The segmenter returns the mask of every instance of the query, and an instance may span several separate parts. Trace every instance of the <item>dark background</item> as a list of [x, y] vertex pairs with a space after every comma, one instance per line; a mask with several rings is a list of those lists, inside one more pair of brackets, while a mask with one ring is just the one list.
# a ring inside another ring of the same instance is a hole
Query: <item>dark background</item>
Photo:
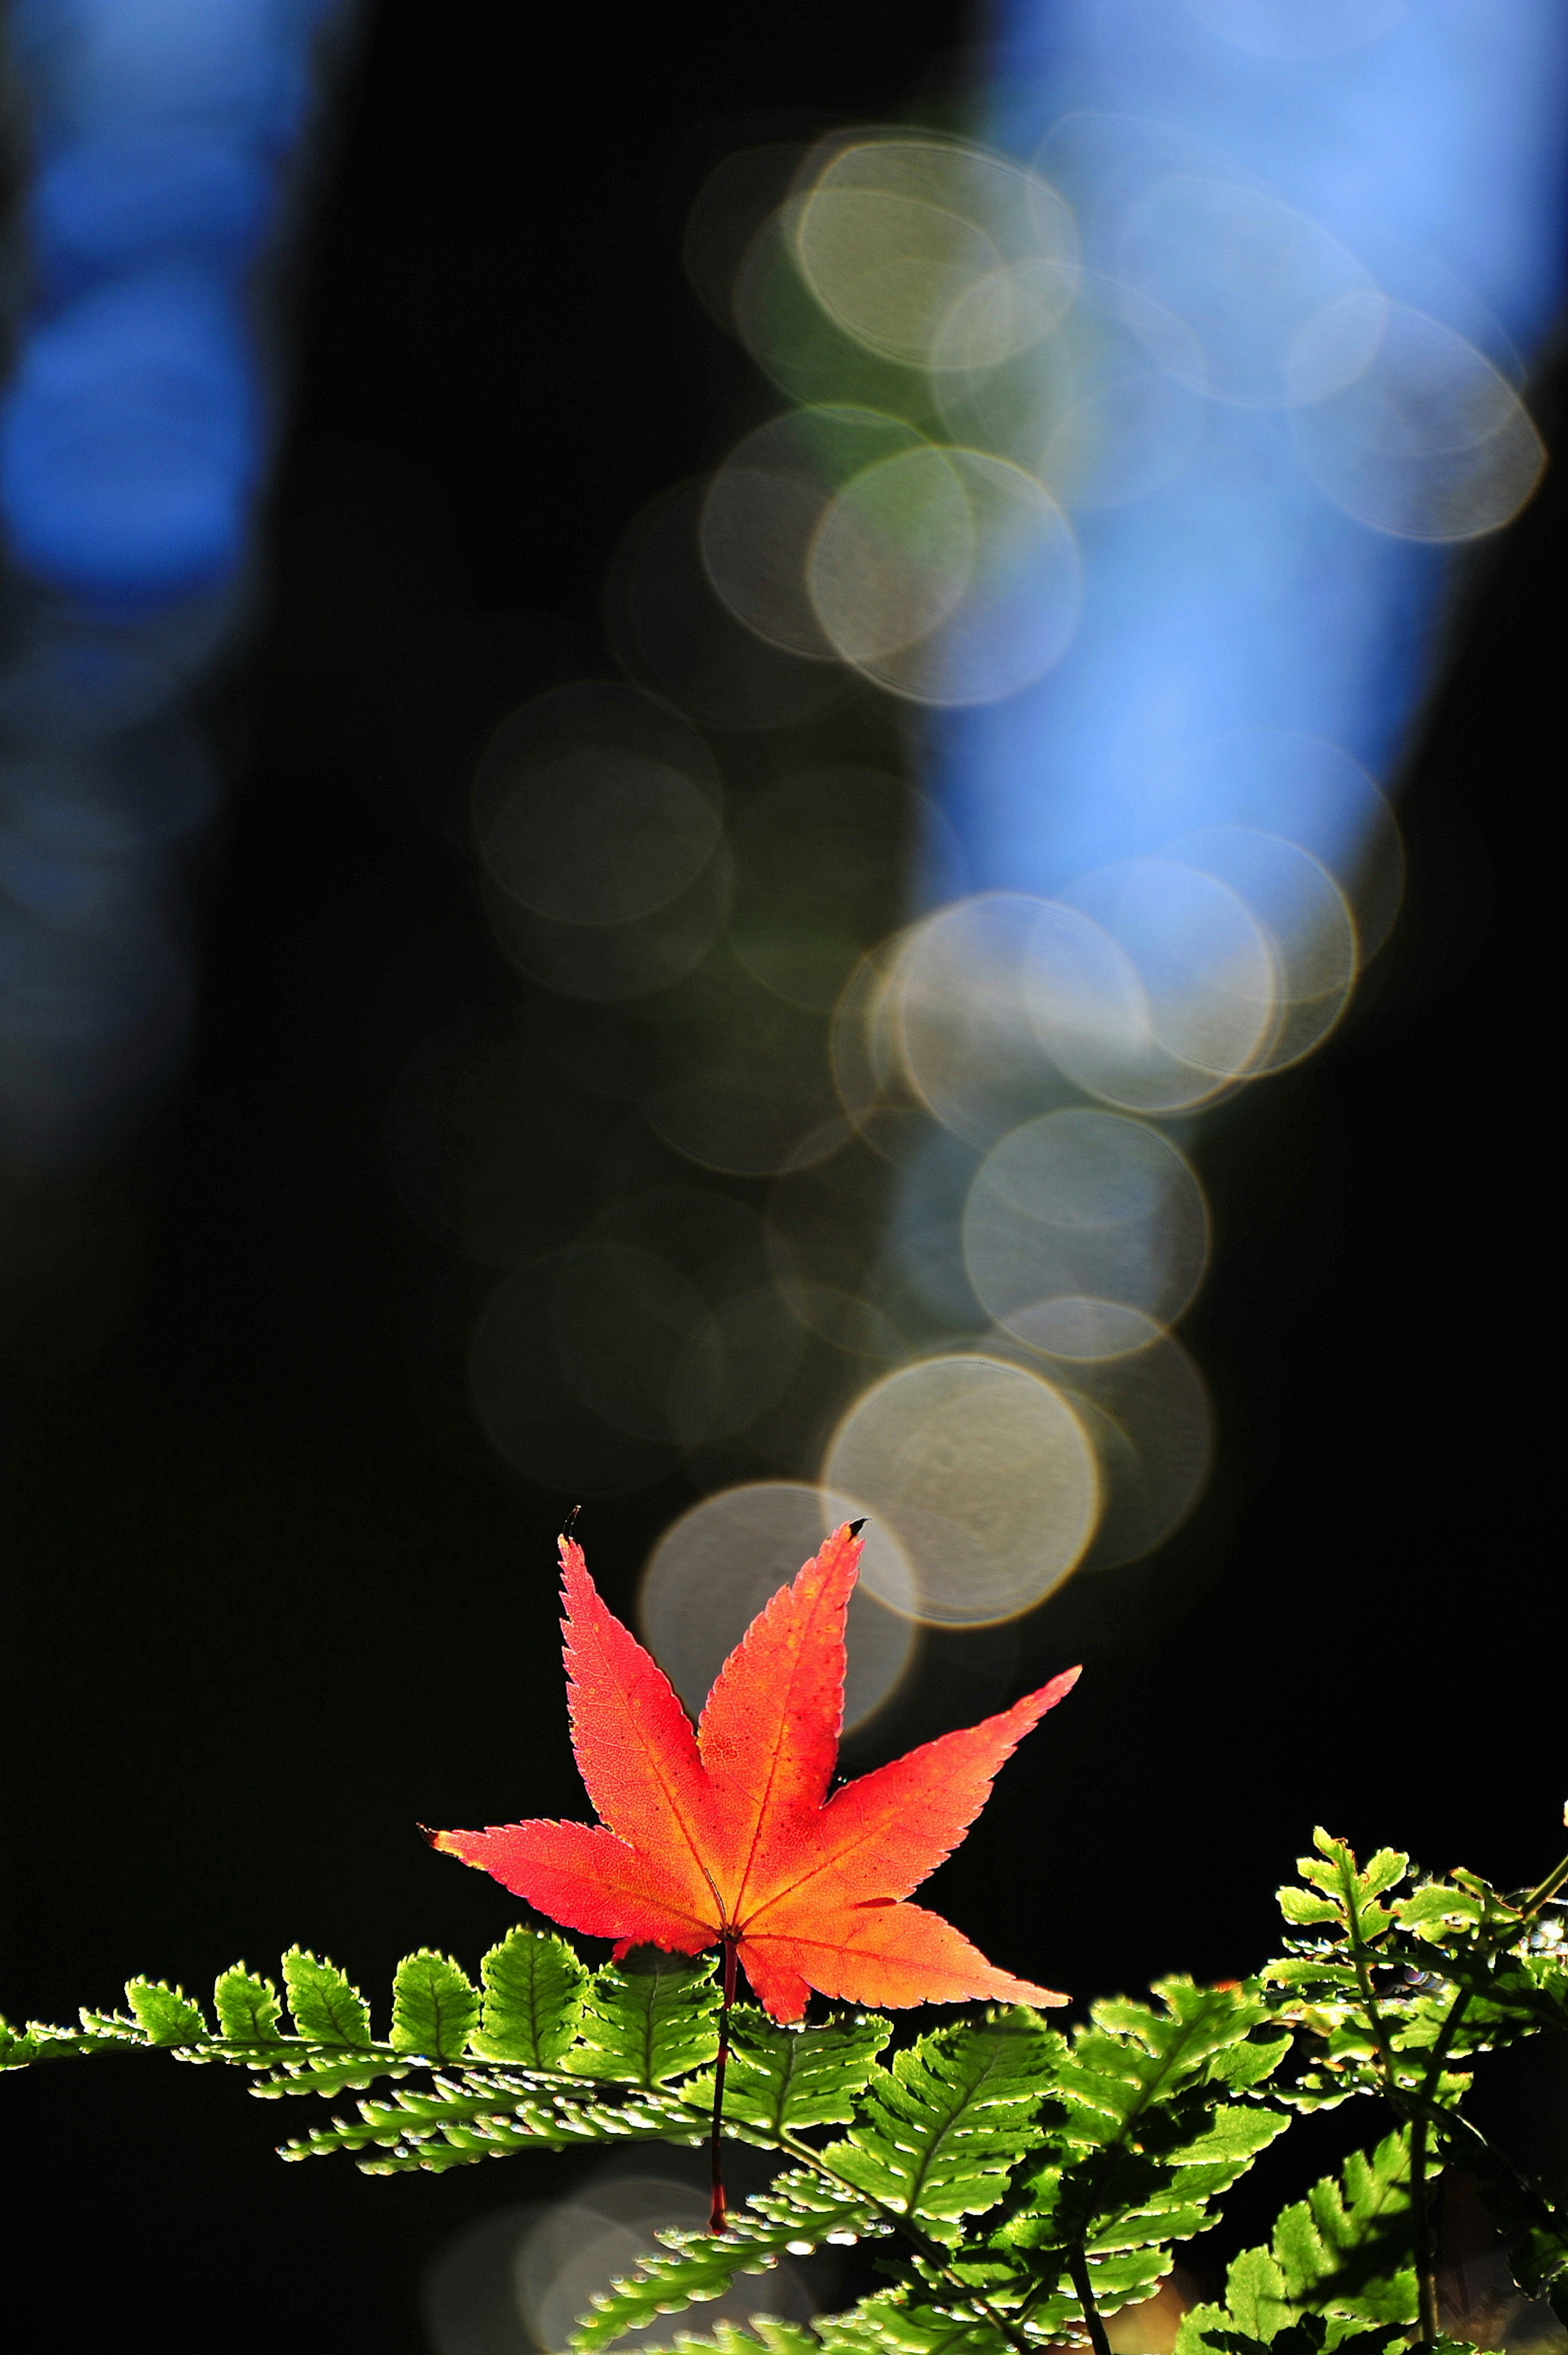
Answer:
[[[490, 944], [455, 836], [464, 766], [485, 719], [543, 685], [609, 667], [597, 614], [605, 559], [635, 509], [723, 447], [745, 374], [684, 286], [679, 233], [702, 176], [733, 145], [884, 112], [942, 83], [963, 26], [947, 4], [600, 13], [382, 0], [342, 104], [300, 289], [295, 399], [275, 523], [271, 619], [212, 709], [236, 781], [228, 826], [198, 879], [205, 997], [189, 1071], [150, 1135], [112, 1171], [13, 1196], [5, 1240], [4, 2009], [13, 2019], [113, 2003], [132, 1969], [201, 1987], [238, 1954], [264, 1969], [297, 1937], [381, 1994], [397, 1955], [425, 1942], [475, 1958], [516, 1912], [503, 1891], [425, 1850], [412, 1827], [582, 1809], [566, 1747], [550, 1556], [561, 1503], [506, 1473], [468, 1414], [461, 1349], [488, 1278], [420, 1233], [390, 1185], [382, 1120], [396, 1074], [421, 1039], [513, 986]], [[934, 1885], [934, 1900], [1000, 1961], [1089, 1997], [1177, 1966], [1225, 1977], [1258, 1960], [1275, 1928], [1270, 1892], [1316, 1822], [1521, 1884], [1563, 1847], [1561, 1518], [1559, 1231], [1562, 868], [1545, 837], [1561, 781], [1563, 486], [1556, 476], [1474, 575], [1452, 659], [1401, 792], [1413, 870], [1405, 920], [1330, 1048], [1208, 1125], [1202, 1156], [1218, 1226], [1214, 1273], [1188, 1330], [1221, 1412], [1221, 1466], [1198, 1518], [1114, 1613], [1072, 1592], [1011, 1636], [955, 1641], [933, 1663], [920, 1721], [963, 1722], [1088, 1647], [1092, 1670]], [[127, 2058], [6, 2080], [7, 2292], [41, 2344], [95, 2345], [135, 2329], [165, 2345], [413, 2355], [419, 2266], [463, 2217], [560, 2189], [572, 2161], [370, 2182], [342, 2163], [283, 2169], [270, 2150], [304, 2117], [251, 2105], [230, 2077]], [[648, 1540], [685, 1499], [673, 1487], [595, 1508], [583, 1530], [610, 1599], [625, 1607]], [[1520, 2134], [1547, 2130], [1514, 2089]]]

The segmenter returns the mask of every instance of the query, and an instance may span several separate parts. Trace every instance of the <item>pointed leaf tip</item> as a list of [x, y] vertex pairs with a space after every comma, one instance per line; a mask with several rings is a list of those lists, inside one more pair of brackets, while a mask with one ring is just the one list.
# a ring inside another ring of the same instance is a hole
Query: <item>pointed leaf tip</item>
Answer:
[[462, 1862], [485, 1869], [479, 1857], [470, 1851], [484, 1836], [471, 1832], [435, 1829], [421, 1825], [418, 1828], [428, 1846], [435, 1852], [455, 1856]]

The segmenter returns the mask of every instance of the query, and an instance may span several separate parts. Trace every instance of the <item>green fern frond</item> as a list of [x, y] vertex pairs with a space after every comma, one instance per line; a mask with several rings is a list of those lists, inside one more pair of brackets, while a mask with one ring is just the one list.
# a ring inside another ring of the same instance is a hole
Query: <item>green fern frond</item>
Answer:
[[281, 2043], [281, 2005], [274, 1984], [249, 1972], [241, 1962], [219, 1975], [214, 1985], [214, 2005], [223, 2039], [230, 2042], [270, 2047]]
[[[1253, 2105], [1232, 2106], [1236, 2093], [1249, 2094], [1268, 2078], [1288, 2046], [1287, 2037], [1257, 2034], [1267, 2023], [1268, 2006], [1250, 1989], [1204, 1989], [1177, 1977], [1156, 1986], [1159, 2007], [1119, 2001], [1098, 2004], [1059, 2062], [1049, 2089], [1058, 2115], [1046, 2136], [1047, 2163], [1028, 2179], [996, 2243], [1009, 2247], [1069, 2247], [1115, 2219], [1149, 2208], [1199, 2204], [1231, 2183], [1286, 2121]], [[1175, 2179], [1189, 2168], [1205, 2172], [1189, 2175], [1173, 2200]]]
[[594, 1974], [586, 1989], [578, 2040], [568, 2055], [568, 2066], [581, 2074], [653, 2089], [714, 2059], [719, 2046], [716, 2022], [719, 1991], [713, 1969], [645, 1946], [628, 1957], [623, 1965], [606, 1965]]
[[[1406, 2131], [1386, 2137], [1371, 2155], [1351, 2154], [1339, 2177], [1320, 2179], [1304, 2200], [1284, 2210], [1275, 2229], [1273, 2254], [1293, 2308], [1322, 2311], [1376, 2324], [1406, 2325], [1417, 2319], [1417, 2287], [1412, 2259], [1410, 2138]], [[1437, 2172], [1435, 2161], [1427, 2160], [1428, 2179]]]
[[1083, 2303], [1072, 2276], [1074, 2259], [1083, 2266], [1095, 2302], [1109, 2312], [1149, 2296], [1173, 2263], [1171, 2244], [1210, 2223], [1212, 2203], [1288, 2125], [1288, 2118], [1251, 2098], [1278, 2067], [1289, 2037], [1269, 2030], [1268, 2005], [1254, 1987], [1205, 1988], [1179, 1977], [1157, 1984], [1157, 2007], [1121, 2000], [1097, 2005], [1058, 2063], [1051, 2087], [1054, 2120], [1041, 2137], [1046, 2157], [1020, 2183], [987, 2246], [999, 2263], [987, 2292], [1000, 2307], [1025, 2312], [1033, 2328], [1048, 2335], [1083, 2325]]
[[283, 1957], [282, 1969], [292, 2019], [301, 2039], [330, 2047], [368, 2047], [372, 2042], [368, 2008], [363, 1997], [332, 1964], [295, 1946]]
[[1543, 1937], [1535, 1916], [1465, 1870], [1421, 1882], [1406, 1894], [1383, 1902], [1409, 1871], [1407, 1859], [1382, 1849], [1361, 1870], [1348, 1845], [1318, 1833], [1319, 1857], [1300, 1860], [1308, 1887], [1279, 1892], [1287, 1919], [1325, 1933], [1298, 1942], [1265, 1969], [1277, 2016], [1315, 2041], [1281, 2096], [1302, 2111], [1334, 2106], [1358, 2094], [1384, 2094], [1404, 2109], [1453, 2109], [1470, 2084], [1467, 2073], [1453, 2065], [1540, 2030], [1568, 2027], [1568, 1971], [1559, 1945]]
[[826, 2318], [817, 2327], [825, 2347], [834, 2355], [877, 2355], [877, 2350], [895, 2350], [895, 2355], [1007, 2355], [1008, 2340], [995, 2322], [982, 2316], [949, 2313], [897, 2292], [883, 2292], [868, 2298], [841, 2317]]
[[481, 2004], [480, 1993], [458, 1966], [448, 1957], [430, 1949], [421, 1949], [400, 1961], [394, 1978], [391, 2044], [396, 2051], [445, 2062], [461, 2060], [479, 2022]]
[[1350, 1846], [1317, 1828], [1313, 1836], [1317, 1855], [1297, 1859], [1302, 1886], [1287, 1885], [1277, 1891], [1277, 1901], [1288, 1924], [1323, 1934], [1294, 1946], [1288, 1957], [1269, 1966], [1267, 1977], [1312, 2001], [1357, 2005], [1367, 2002], [1371, 1977], [1399, 1922], [1398, 1909], [1381, 1902], [1409, 1873], [1409, 1858], [1392, 1849], [1379, 1850], [1362, 1870]]
[[1195, 2307], [1183, 2320], [1176, 2355], [1251, 2355], [1254, 2348], [1276, 2349], [1279, 2355], [1325, 2355], [1353, 2343], [1366, 2355], [1403, 2341], [1419, 2311], [1416, 2275], [1408, 2262], [1412, 2242], [1409, 2137], [1396, 2133], [1370, 2155], [1353, 2154], [1339, 2177], [1320, 2179], [1305, 2200], [1285, 2210], [1276, 2224], [1271, 2247], [1244, 2250], [1229, 2268], [1224, 2305]]
[[674, 2345], [686, 2355], [821, 2355], [823, 2340], [813, 2328], [757, 2313], [743, 2327], [723, 2318], [703, 2336], [677, 2332]]
[[133, 2015], [150, 2044], [156, 2047], [191, 2047], [210, 2042], [212, 2034], [199, 2008], [186, 1998], [182, 1990], [138, 1977], [128, 1982], [125, 1992]]
[[860, 2120], [830, 2157], [836, 2174], [940, 2238], [953, 2238], [959, 2218], [995, 2207], [1007, 2189], [1010, 2170], [1030, 2147], [1048, 2071], [1063, 2041], [1020, 2007], [978, 2024], [942, 2030], [894, 2056], [891, 2068], [869, 2074]]
[[784, 2254], [806, 2254], [828, 2242], [850, 2242], [889, 2230], [873, 2201], [802, 2169], [780, 2176], [766, 2193], [755, 2195], [732, 2215], [724, 2234], [663, 2232], [664, 2253], [643, 2260], [634, 2274], [594, 2299], [592, 2312], [583, 2318], [571, 2342], [580, 2355], [594, 2355], [628, 2330], [644, 2328], [657, 2317], [721, 2296], [740, 2275], [769, 2271]]
[[[891, 2022], [875, 2014], [837, 2019], [824, 2028], [778, 2028], [754, 2007], [740, 2006], [732, 2013], [731, 2051], [724, 2098], [725, 2123], [732, 2130], [744, 2126], [746, 2139], [774, 2147], [782, 2136], [822, 2126], [850, 2123], [879, 2055], [891, 2033]], [[713, 2077], [709, 2072], [682, 2089], [689, 2103], [707, 2107], [712, 2103]]]
[[291, 2159], [344, 2152], [364, 2154], [374, 2145], [392, 2157], [364, 2163], [365, 2172], [390, 2172], [411, 2168], [437, 2170], [522, 2149], [631, 2142], [698, 2143], [707, 2138], [709, 2117], [674, 2094], [648, 2091], [619, 2104], [582, 2092], [475, 2071], [457, 2079], [437, 2073], [429, 2090], [399, 2088], [389, 2099], [359, 2104], [358, 2121], [337, 2120], [285, 2147], [281, 2155]]
[[269, 2100], [304, 2096], [329, 2099], [344, 2093], [365, 2091], [383, 2079], [400, 2080], [420, 2065], [416, 2056], [396, 2052], [389, 2046], [376, 2046], [361, 2055], [347, 2057], [317, 2048], [294, 2046], [256, 2077], [247, 2090], [257, 2098]]
[[1368, 2326], [1347, 2317], [1297, 2312], [1286, 2295], [1279, 2268], [1264, 2249], [1246, 2251], [1232, 2263], [1227, 2277], [1225, 2303], [1196, 2305], [1183, 2318], [1176, 2343], [1176, 2355], [1333, 2355], [1339, 2349], [1354, 2347], [1360, 2355], [1381, 2355], [1407, 2342], [1408, 2332], [1402, 2325]]
[[[1282, 1904], [1298, 1937], [1256, 1980], [1216, 1989], [1167, 1978], [1149, 2002], [1103, 2001], [1069, 2041], [1023, 2009], [944, 2028], [881, 2060], [892, 2030], [873, 2015], [786, 2030], [749, 2004], [732, 2012], [723, 2131], [798, 2162], [714, 2233], [664, 2232], [659, 2249], [597, 2302], [572, 2343], [584, 2355], [824, 2243], [899, 2234], [908, 2248], [877, 2260], [892, 2285], [810, 2328], [765, 2318], [680, 2340], [689, 2355], [1029, 2355], [1083, 2339], [1094, 2317], [1147, 2299], [1238, 2178], [1301, 2110], [1376, 2090], [1394, 2106], [1400, 2130], [1282, 2212], [1268, 2245], [1242, 2253], [1223, 2298], [1187, 2317], [1178, 2355], [1393, 2355], [1416, 2318], [1415, 2243], [1430, 2243], [1412, 2191], [1413, 2141], [1428, 2187], [1443, 2160], [1462, 2165], [1479, 2188], [1521, 2286], [1568, 2318], [1568, 2213], [1482, 2137], [1460, 2109], [1472, 2055], [1526, 2033], [1568, 2028], [1568, 1961], [1558, 1908], [1541, 1917], [1564, 1866], [1527, 1901], [1503, 1898], [1472, 1873], [1410, 1882], [1406, 1858], [1385, 1849], [1361, 1866], [1347, 1845], [1321, 1832]], [[446, 1955], [422, 1947], [397, 1966], [389, 2039], [375, 2039], [366, 1999], [329, 1961], [295, 1947], [283, 1960], [287, 2026], [273, 1983], [236, 1964], [214, 1986], [215, 2022], [175, 1984], [134, 1979], [123, 2013], [83, 2010], [79, 2029], [0, 2023], [0, 2069], [133, 2049], [244, 2067], [261, 2098], [353, 2092], [366, 2098], [285, 2148], [286, 2158], [345, 2153], [367, 2173], [438, 2172], [528, 2149], [701, 2143], [709, 2133], [719, 1995], [713, 1966], [645, 1949], [592, 1974], [560, 1937], [518, 1926], [484, 1956], [477, 1985]]]
[[80, 2030], [31, 2020], [22, 2029], [0, 2019], [0, 2070], [17, 2069], [49, 2061], [91, 2057], [104, 2051], [125, 2049], [126, 2045], [144, 2045], [148, 2041], [134, 2022], [117, 2024], [112, 2030], [101, 2030], [84, 2025]]
[[563, 2058], [579, 2030], [589, 1973], [574, 1951], [557, 1936], [519, 1926], [484, 1955], [480, 1969], [484, 1993], [481, 2028], [473, 2040], [477, 2051], [492, 2060], [521, 2062], [541, 2069], [555, 2067]]

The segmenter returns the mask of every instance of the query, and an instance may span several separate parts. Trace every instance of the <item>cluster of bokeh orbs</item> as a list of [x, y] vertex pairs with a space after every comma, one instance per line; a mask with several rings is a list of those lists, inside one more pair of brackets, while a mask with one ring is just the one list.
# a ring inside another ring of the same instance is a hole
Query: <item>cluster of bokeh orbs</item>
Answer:
[[1029, 1611], [1071, 1576], [1146, 1557], [1191, 1510], [1211, 1463], [1212, 1420], [1202, 1378], [1174, 1330], [1203, 1279], [1211, 1242], [1204, 1192], [1183, 1149], [1198, 1114], [1325, 1040], [1398, 912], [1399, 834], [1380, 789], [1343, 750], [1285, 729], [1238, 729], [1152, 790], [1130, 853], [1042, 894], [973, 890], [933, 788], [933, 716], [1026, 690], [1060, 660], [1090, 594], [1072, 517], [1152, 496], [1189, 464], [1213, 401], [1275, 410], [1307, 484], [1378, 531], [1454, 538], [1506, 521], [1540, 473], [1541, 445], [1505, 376], [1451, 328], [1390, 301], [1335, 240], [1258, 186], [1136, 147], [1099, 154], [1095, 219], [1085, 225], [1046, 177], [955, 137], [863, 133], [731, 157], [702, 191], [687, 240], [692, 283], [789, 403], [635, 520], [611, 567], [606, 612], [623, 679], [571, 685], [523, 706], [493, 736], [473, 783], [474, 829], [495, 936], [529, 986], [526, 1004], [432, 1044], [403, 1077], [392, 1125], [410, 1198], [499, 1275], [469, 1351], [474, 1406], [496, 1447], [519, 1472], [575, 1501], [688, 1480], [643, 1581], [644, 1631], [693, 1708], [751, 1614], [840, 1518], [868, 1515], [870, 1538], [851, 1646], [850, 1724], [869, 1718], [906, 1675], [922, 1626], [988, 1626]]
[[[661, 2249], [656, 2233], [671, 2228], [698, 2232], [707, 2221], [709, 2199], [691, 2153], [661, 2149], [654, 2162], [638, 2168], [613, 2160], [555, 2205], [517, 2201], [490, 2211], [449, 2237], [425, 2269], [421, 2286], [421, 2317], [433, 2355], [556, 2355], [596, 2296]], [[701, 2310], [704, 2328], [749, 2325], [759, 2313], [800, 2324], [818, 2309], [832, 2276], [832, 2258], [817, 2255], [804, 2264], [786, 2258], [762, 2275], [743, 2276]], [[687, 2313], [656, 2318], [627, 2344], [667, 2349], [692, 2331], [692, 2317]], [[744, 2151], [738, 2158], [737, 2187], [753, 2174]]]
[[[1375, 532], [1447, 542], [1498, 528], [1524, 505], [1545, 463], [1541, 441], [1506, 373], [1453, 324], [1392, 296], [1330, 231], [1186, 133], [1118, 117], [1070, 116], [1048, 138], [1036, 169], [937, 133], [848, 133], [822, 142], [788, 169], [788, 152], [749, 151], [715, 176], [699, 204], [688, 242], [693, 279], [793, 408], [741, 438], [707, 485], [697, 532], [709, 581], [727, 609], [765, 643], [805, 657], [833, 655], [912, 703], [950, 707], [989, 702], [1024, 688], [1053, 666], [1072, 637], [1085, 587], [1072, 517], [1132, 505], [1179, 477], [1193, 460], [1214, 407], [1276, 413], [1310, 488]], [[737, 213], [743, 220], [770, 165], [789, 178], [730, 272]]]

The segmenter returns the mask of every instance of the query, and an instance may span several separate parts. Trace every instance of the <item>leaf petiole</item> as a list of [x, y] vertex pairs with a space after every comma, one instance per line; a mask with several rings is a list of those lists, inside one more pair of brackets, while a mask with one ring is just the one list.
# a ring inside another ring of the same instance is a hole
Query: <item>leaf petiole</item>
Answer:
[[1093, 2355], [1111, 2355], [1110, 2340], [1094, 2296], [1084, 2243], [1081, 2241], [1073, 2245], [1069, 2260], [1069, 2274], [1083, 2309], [1086, 2328]]
[[723, 2101], [730, 2047], [731, 2021], [736, 1990], [737, 1970], [737, 1941], [731, 1934], [722, 1939], [722, 1997], [719, 2018], [719, 2040], [716, 2062], [710, 2138], [711, 2196], [709, 2232], [717, 2234], [724, 2232], [727, 2222], [727, 2206], [722, 2161]]

